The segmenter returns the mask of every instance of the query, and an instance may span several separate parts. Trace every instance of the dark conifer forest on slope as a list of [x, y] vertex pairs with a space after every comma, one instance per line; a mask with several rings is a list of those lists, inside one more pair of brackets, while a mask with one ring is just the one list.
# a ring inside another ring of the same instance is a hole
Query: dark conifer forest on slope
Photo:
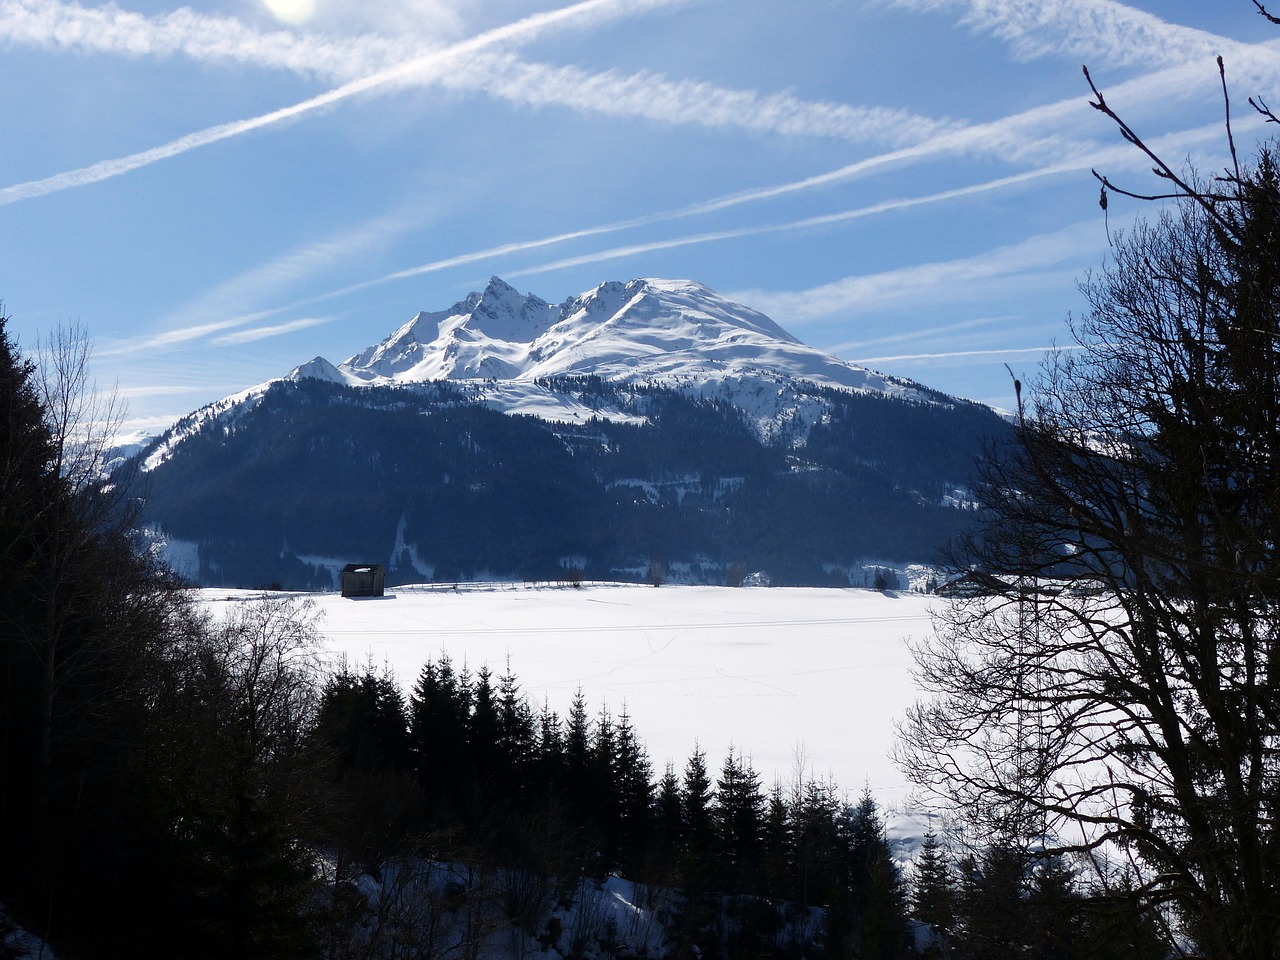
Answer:
[[560, 423], [496, 412], [468, 399], [463, 387], [441, 383], [412, 388], [348, 388], [316, 380], [274, 383], [260, 402], [228, 418], [209, 419], [145, 477], [143, 520], [170, 538], [200, 543], [200, 583], [243, 586], [277, 583], [294, 588], [332, 588], [332, 573], [301, 558], [320, 557], [386, 563], [391, 582], [463, 580], [486, 576], [550, 580], [564, 575], [567, 562], [589, 579], [637, 578], [651, 560], [689, 564], [693, 581], [724, 583], [732, 570], [766, 571], [776, 585], [848, 585], [847, 567], [857, 559], [932, 562], [939, 547], [971, 523], [972, 514], [943, 504], [954, 489], [965, 486], [979, 451], [1007, 436], [1008, 425], [988, 409], [959, 401], [929, 405], [813, 387], [829, 412], [802, 437], [762, 443], [735, 406], [658, 387], [617, 386], [586, 378], [549, 384], [597, 407], [610, 406], [648, 420], [641, 425], [596, 418], [584, 423]]
[[[731, 749], [718, 770], [698, 750], [681, 769], [655, 772], [627, 715], [593, 711], [581, 695], [564, 719], [530, 705], [513, 674], [428, 661], [405, 696], [399, 680], [370, 668], [327, 669], [306, 601], [263, 598], [216, 622], [133, 538], [132, 500], [101, 476], [105, 445], [82, 454], [73, 423], [55, 417], [42, 396], [38, 371], [16, 352], [0, 321], [0, 773], [0, 956], [23, 956], [16, 925], [42, 935], [65, 958], [334, 958], [526, 956], [900, 957], [949, 951], [955, 956], [1154, 957], [1142, 930], [1117, 936], [1102, 915], [1085, 909], [1085, 886], [1063, 865], [999, 849], [959, 859], [935, 839], [927, 843], [913, 884], [904, 883], [873, 796], [850, 801], [833, 782], [762, 784], [743, 751]], [[599, 906], [623, 876], [646, 930], [622, 929]]]

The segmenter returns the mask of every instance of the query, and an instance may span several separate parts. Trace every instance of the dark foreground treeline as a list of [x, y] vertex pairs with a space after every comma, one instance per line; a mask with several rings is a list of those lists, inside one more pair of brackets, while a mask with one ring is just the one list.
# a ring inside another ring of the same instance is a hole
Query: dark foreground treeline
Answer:
[[[1156, 930], [1119, 920], [1124, 892], [1091, 891], [1068, 862], [998, 843], [960, 858], [930, 830], [905, 881], [895, 863], [880, 813], [869, 790], [849, 804], [832, 782], [801, 778], [764, 788], [748, 757], [731, 747], [717, 774], [708, 769], [705, 753], [696, 749], [679, 775], [670, 763], [657, 779], [625, 710], [615, 718], [604, 708], [592, 719], [580, 693], [565, 718], [530, 707], [509, 667], [497, 678], [485, 667], [473, 674], [444, 657], [425, 665], [407, 701], [393, 678], [374, 670], [342, 671], [327, 680], [314, 734], [331, 760], [333, 810], [347, 810], [341, 848], [370, 868], [405, 851], [520, 871], [520, 876], [567, 879], [615, 874], [681, 895], [667, 903], [665, 948], [672, 956], [897, 958], [922, 955], [966, 960], [1115, 958], [1156, 960], [1167, 955]], [[547, 941], [546, 919], [564, 885], [543, 884], [534, 898], [513, 898], [501, 879], [497, 891], [512, 924], [524, 924], [531, 939]]]
[[[907, 898], [871, 797], [847, 806], [833, 784], [803, 781], [765, 791], [742, 753], [732, 750], [716, 776], [700, 753], [657, 779], [626, 714], [590, 713], [580, 697], [564, 720], [526, 705], [511, 674], [466, 673], [444, 659], [426, 666], [407, 700], [392, 679], [372, 671], [326, 670], [306, 604], [287, 601], [249, 603], [214, 622], [128, 537], [133, 522], [119, 486], [105, 482], [91, 428], [98, 414], [80, 407], [83, 366], [67, 344], [45, 379], [15, 351], [0, 319], [0, 897], [6, 914], [47, 938], [66, 960], [171, 958], [478, 957], [509, 929], [513, 956], [544, 947], [561, 955], [599, 956], [634, 949], [602, 913], [588, 925], [585, 897], [615, 871], [642, 883], [662, 937], [645, 939], [650, 955], [896, 957], [913, 949], [911, 913], [945, 934], [928, 948], [969, 957], [1073, 957], [1097, 938], [1098, 923], [1077, 909], [1081, 892], [1069, 869], [998, 851], [951, 868], [933, 843]], [[1133, 946], [1112, 955], [1141, 957]]]
[[[516, 869], [530, 875], [566, 879], [620, 875], [649, 887], [682, 891], [667, 919], [668, 948], [683, 956], [696, 944], [702, 956], [812, 955], [814, 942], [822, 942], [831, 956], [903, 956], [909, 943], [904, 892], [874, 799], [867, 793], [850, 807], [833, 784], [811, 780], [765, 790], [747, 758], [732, 748], [716, 776], [696, 750], [679, 776], [670, 764], [656, 781], [649, 760], [625, 710], [615, 718], [604, 708], [592, 719], [581, 693], [563, 720], [546, 708], [534, 713], [509, 669], [497, 679], [484, 667], [472, 676], [445, 657], [424, 667], [406, 703], [393, 679], [370, 671], [337, 673], [325, 686], [314, 731], [317, 744], [331, 759], [334, 809], [344, 824], [331, 838], [370, 868], [387, 855], [408, 851]], [[545, 903], [527, 912], [535, 922], [553, 906], [556, 890], [544, 890]], [[826, 908], [816, 923], [810, 907]], [[785, 911], [768, 901], [786, 901]]]

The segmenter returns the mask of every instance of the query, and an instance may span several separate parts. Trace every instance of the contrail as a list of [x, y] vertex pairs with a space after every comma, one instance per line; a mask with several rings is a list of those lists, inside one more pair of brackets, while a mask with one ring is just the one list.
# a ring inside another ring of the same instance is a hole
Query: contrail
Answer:
[[[513, 278], [642, 253], [829, 225], [986, 193], [1083, 170], [1101, 161], [1120, 163], [1133, 159], [1127, 145], [1101, 149], [1088, 157], [1082, 156], [980, 183], [920, 196], [891, 199], [861, 207], [787, 222], [760, 225], [634, 244], [558, 260], [503, 274]], [[801, 180], [705, 201], [682, 208], [573, 230], [534, 239], [512, 242], [443, 258], [317, 294], [255, 315], [263, 316], [311, 305], [381, 285], [500, 257], [559, 245], [569, 241], [600, 236], [692, 217], [844, 179], [900, 157], [903, 151], [895, 151], [832, 172]], [[1220, 132], [1219, 125], [1211, 124], [1158, 139], [1184, 146]]]
[[957, 359], [979, 357], [1041, 355], [1055, 351], [1072, 351], [1082, 349], [1079, 345], [1068, 344], [1023, 348], [998, 348], [975, 350], [909, 354], [875, 357], [866, 357], [848, 361], [862, 366], [877, 363], [918, 361], [944, 359]]
[[403, 80], [462, 56], [505, 42], [519, 39], [527, 41], [550, 29], [578, 21], [601, 21], [633, 12], [667, 5], [678, 0], [585, 0], [570, 6], [533, 15], [345, 84], [310, 99], [255, 117], [214, 126], [132, 155], [103, 161], [78, 169], [0, 189], [0, 206], [98, 182], [183, 153], [311, 112], [365, 92]]

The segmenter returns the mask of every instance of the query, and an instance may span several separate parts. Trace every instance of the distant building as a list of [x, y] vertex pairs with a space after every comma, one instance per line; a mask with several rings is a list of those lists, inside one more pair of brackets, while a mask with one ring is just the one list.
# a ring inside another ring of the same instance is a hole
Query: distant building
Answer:
[[379, 564], [353, 564], [345, 565], [341, 572], [341, 592], [343, 597], [380, 597], [384, 595], [384, 567]]
[[939, 596], [950, 598], [970, 598], [982, 596], [1006, 595], [1011, 589], [1010, 584], [994, 576], [978, 571], [967, 571], [937, 587], [935, 593]]

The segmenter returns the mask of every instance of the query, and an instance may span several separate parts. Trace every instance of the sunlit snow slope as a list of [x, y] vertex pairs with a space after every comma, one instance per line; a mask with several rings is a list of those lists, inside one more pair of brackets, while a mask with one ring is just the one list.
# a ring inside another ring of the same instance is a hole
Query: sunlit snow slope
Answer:
[[[347, 383], [413, 382], [441, 379], [493, 379], [531, 381], [541, 378], [594, 375], [616, 382], [641, 380], [666, 383], [719, 381], [767, 371], [830, 386], [906, 395], [914, 393], [910, 384], [841, 361], [803, 344], [763, 314], [726, 299], [697, 283], [686, 280], [638, 279], [625, 284], [611, 281], [557, 306], [519, 292], [495, 276], [484, 290], [440, 312], [420, 313], [385, 340], [357, 354], [333, 370]], [[324, 368], [303, 368], [310, 375]]]

